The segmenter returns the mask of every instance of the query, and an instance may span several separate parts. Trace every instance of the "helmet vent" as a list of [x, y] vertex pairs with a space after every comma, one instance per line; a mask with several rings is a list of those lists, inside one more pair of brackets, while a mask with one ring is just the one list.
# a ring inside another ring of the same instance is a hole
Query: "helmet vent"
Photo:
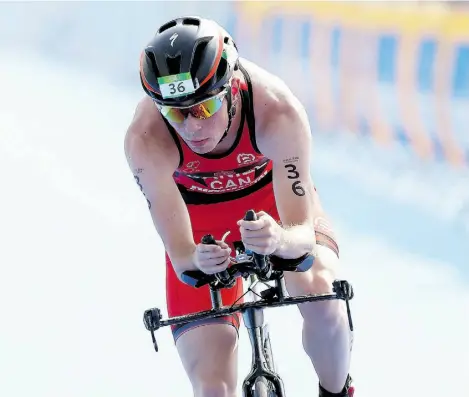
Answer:
[[195, 76], [203, 58], [203, 54], [208, 44], [208, 40], [202, 40], [204, 41], [199, 41], [199, 42], [194, 52], [191, 67], [191, 73], [194, 77]]
[[150, 61], [151, 67], [156, 75], [159, 75], [159, 72], [155, 57], [154, 53], [151, 51], [147, 51], [146, 54]]
[[228, 63], [227, 62], [223, 57], [220, 61], [216, 74], [217, 78], [217, 80], [222, 80], [225, 75], [227, 71], [228, 67]]
[[166, 61], [167, 63], [168, 70], [170, 75], [180, 73], [181, 57], [182, 56], [178, 55], [174, 57], [167, 57]]
[[186, 18], [183, 20], [183, 24], [185, 25], [189, 25], [200, 26], [200, 20], [193, 18]]
[[236, 43], [230, 38], [231, 37], [226, 36], [224, 38], [224, 44], [227, 45], [232, 45], [236, 50], [237, 52], [238, 50]]
[[161, 33], [177, 25], [176, 21], [173, 20], [161, 26], [159, 30], [158, 29], [158, 33]]

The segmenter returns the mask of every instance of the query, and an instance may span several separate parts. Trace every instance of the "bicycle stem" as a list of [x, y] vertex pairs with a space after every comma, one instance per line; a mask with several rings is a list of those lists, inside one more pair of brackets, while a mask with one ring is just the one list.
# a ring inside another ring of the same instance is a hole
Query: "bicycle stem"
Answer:
[[219, 289], [215, 290], [211, 288], [210, 287], [210, 292], [212, 307], [214, 309], [219, 309], [223, 307], [221, 292]]

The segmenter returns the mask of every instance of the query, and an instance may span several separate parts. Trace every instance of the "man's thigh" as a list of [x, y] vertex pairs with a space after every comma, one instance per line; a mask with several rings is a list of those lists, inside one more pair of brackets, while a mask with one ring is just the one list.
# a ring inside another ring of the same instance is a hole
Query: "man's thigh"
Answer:
[[238, 337], [237, 330], [233, 327], [227, 324], [219, 323], [213, 323], [191, 328], [177, 339], [176, 346], [183, 365], [190, 380], [195, 390], [206, 388], [209, 385], [216, 390], [226, 390], [228, 395], [232, 394], [236, 388], [237, 381], [238, 353]]

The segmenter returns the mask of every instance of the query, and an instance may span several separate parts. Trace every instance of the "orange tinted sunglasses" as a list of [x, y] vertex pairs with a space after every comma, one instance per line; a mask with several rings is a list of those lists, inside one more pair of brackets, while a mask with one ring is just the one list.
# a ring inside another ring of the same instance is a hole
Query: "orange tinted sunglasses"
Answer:
[[207, 119], [213, 116], [217, 112], [219, 111], [222, 106], [224, 97], [228, 91], [225, 89], [214, 96], [188, 107], [178, 107], [161, 105], [157, 103], [156, 104], [161, 113], [168, 121], [176, 123], [182, 123], [190, 113], [194, 117], [200, 120]]

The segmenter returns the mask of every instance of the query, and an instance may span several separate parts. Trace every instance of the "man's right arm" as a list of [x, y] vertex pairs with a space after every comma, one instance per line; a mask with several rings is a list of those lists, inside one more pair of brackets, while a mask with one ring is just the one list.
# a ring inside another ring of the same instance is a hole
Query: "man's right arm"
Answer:
[[135, 118], [128, 130], [125, 140], [125, 152], [128, 164], [140, 189], [146, 198], [154, 225], [163, 242], [178, 277], [185, 270], [195, 269], [193, 262], [193, 254], [196, 248], [193, 238], [190, 220], [187, 208], [172, 176], [179, 162], [179, 154], [174, 142], [159, 139], [153, 130], [160, 128], [158, 120], [148, 121], [148, 116], [145, 115], [149, 109], [143, 114], [142, 109], [138, 109]]

